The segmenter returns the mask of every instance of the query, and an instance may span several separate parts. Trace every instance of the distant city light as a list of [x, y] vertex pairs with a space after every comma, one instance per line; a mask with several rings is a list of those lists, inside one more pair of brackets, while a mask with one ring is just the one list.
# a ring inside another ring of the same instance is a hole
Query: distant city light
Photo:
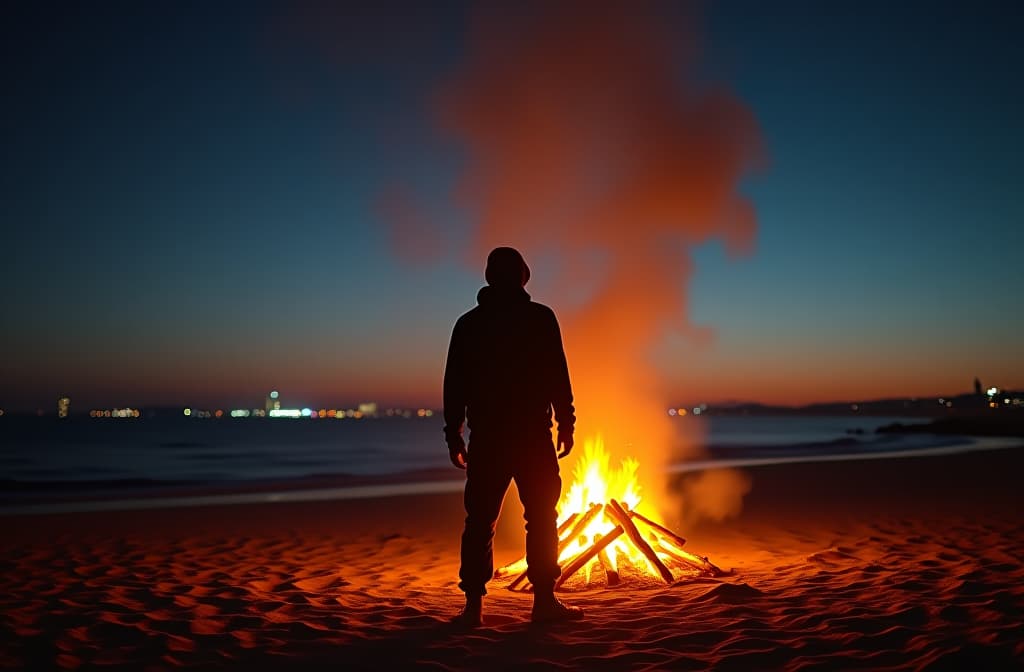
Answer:
[[138, 418], [141, 416], [141, 412], [137, 409], [129, 408], [114, 408], [116, 409], [104, 410], [94, 409], [89, 411], [89, 416], [95, 418]]
[[313, 413], [311, 409], [307, 408], [303, 408], [300, 413], [302, 417], [310, 417]]
[[191, 408], [187, 408], [183, 409], [183, 415], [187, 417], [187, 416], [191, 416], [192, 412]]
[[215, 413], [215, 417], [219, 418], [223, 416], [223, 412], [221, 409], [217, 409]]
[[234, 409], [230, 411], [230, 416], [234, 418], [245, 417], [249, 417], [251, 412], [247, 409]]
[[693, 414], [696, 415], [700, 415], [702, 411], [701, 407], [698, 406], [693, 408]]
[[298, 418], [302, 416], [302, 412], [298, 409], [271, 409], [267, 415], [271, 418]]
[[678, 410], [677, 408], [677, 414], [680, 416], [686, 416], [688, 412], [687, 413], [687, 409], [683, 408], [679, 408]]
[[674, 408], [670, 408], [669, 410], [668, 408], [668, 415], [671, 416], [676, 416], [678, 411]]
[[999, 394], [999, 389], [996, 387], [992, 387], [987, 390], [987, 395], [990, 397], [997, 396], [995, 395]]
[[278, 391], [274, 390], [272, 392], [271, 390], [270, 395], [269, 395], [271, 399], [278, 399], [279, 395]]

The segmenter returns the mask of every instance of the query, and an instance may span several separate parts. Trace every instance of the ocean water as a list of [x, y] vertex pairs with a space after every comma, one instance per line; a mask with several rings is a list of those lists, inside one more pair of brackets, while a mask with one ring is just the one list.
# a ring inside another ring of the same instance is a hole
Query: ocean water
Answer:
[[[136, 419], [0, 419], [0, 478], [8, 494], [168, 486], [249, 484], [335, 477], [394, 477], [429, 480], [451, 474], [439, 417], [427, 418], [393, 418], [342, 420], [140, 418]], [[848, 416], [834, 417], [764, 416], [750, 417], [715, 416], [674, 420], [683, 436], [702, 436], [707, 459], [714, 461], [858, 451], [897, 451], [937, 444], [941, 437], [875, 435], [876, 427], [894, 422], [923, 422], [916, 419]]]

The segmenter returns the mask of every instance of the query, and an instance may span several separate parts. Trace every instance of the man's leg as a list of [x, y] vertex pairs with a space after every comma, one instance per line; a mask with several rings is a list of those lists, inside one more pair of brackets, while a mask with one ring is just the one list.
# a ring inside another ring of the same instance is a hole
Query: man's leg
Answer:
[[561, 572], [557, 555], [557, 504], [561, 490], [561, 481], [554, 447], [549, 440], [540, 444], [526, 454], [527, 458], [518, 468], [515, 477], [523, 505], [526, 522], [526, 537], [528, 577], [534, 588], [534, 603], [532, 617], [534, 621], [572, 620], [584, 617], [582, 609], [564, 605], [554, 597], [554, 585]]
[[467, 595], [467, 606], [460, 619], [468, 625], [480, 624], [481, 597], [486, 594], [486, 583], [493, 577], [493, 540], [496, 524], [504, 497], [512, 476], [498, 464], [489, 464], [487, 460], [477, 457], [475, 462], [472, 456], [469, 461], [464, 497], [464, 503], [467, 514], [461, 545], [460, 589]]
[[535, 591], [551, 591], [560, 573], [557, 555], [557, 505], [561, 490], [561, 482], [557, 460], [553, 447], [549, 441], [524, 451], [525, 460], [516, 471], [515, 478], [523, 506], [526, 525], [526, 556], [528, 567], [528, 577]]

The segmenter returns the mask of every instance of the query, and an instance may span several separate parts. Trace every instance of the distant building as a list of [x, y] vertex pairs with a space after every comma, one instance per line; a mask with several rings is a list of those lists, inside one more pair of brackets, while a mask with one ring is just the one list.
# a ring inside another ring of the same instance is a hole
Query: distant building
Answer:
[[281, 401], [277, 390], [273, 390], [267, 395], [265, 402], [265, 411], [268, 415], [272, 411], [281, 410]]
[[982, 395], [982, 391], [983, 389], [981, 381], [976, 377], [974, 380], [974, 387], [975, 395], [980, 396]]
[[71, 399], [66, 395], [61, 395], [57, 401], [57, 413], [59, 418], [67, 418], [69, 415]]

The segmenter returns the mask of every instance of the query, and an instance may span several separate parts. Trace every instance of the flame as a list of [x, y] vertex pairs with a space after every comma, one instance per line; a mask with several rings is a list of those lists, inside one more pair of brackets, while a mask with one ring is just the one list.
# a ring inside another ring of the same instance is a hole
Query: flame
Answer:
[[[622, 460], [618, 468], [610, 467], [610, 456], [606, 450], [601, 436], [584, 441], [584, 451], [573, 471], [573, 482], [559, 504], [559, 525], [574, 514], [582, 516], [595, 504], [605, 504], [614, 498], [630, 510], [638, 511], [642, 500], [640, 487], [637, 477], [639, 462], [631, 457]], [[588, 546], [614, 529], [616, 525], [603, 511], [597, 515], [576, 538], [570, 541], [559, 555], [559, 562], [564, 563], [571, 560]], [[612, 569], [617, 570], [623, 559], [639, 571], [658, 577], [658, 573], [645, 556], [621, 536], [609, 545], [606, 557]], [[585, 581], [589, 583], [592, 569], [600, 562], [596, 557], [583, 570]]]

